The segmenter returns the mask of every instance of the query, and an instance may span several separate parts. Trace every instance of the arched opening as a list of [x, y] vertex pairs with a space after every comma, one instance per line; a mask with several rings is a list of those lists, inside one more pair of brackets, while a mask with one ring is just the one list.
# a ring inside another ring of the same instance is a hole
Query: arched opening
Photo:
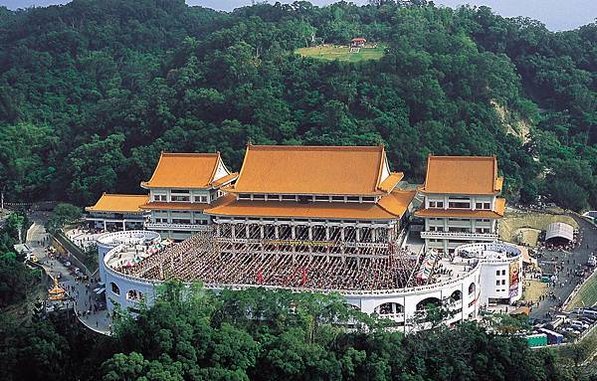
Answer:
[[391, 314], [402, 313], [404, 312], [404, 308], [401, 304], [392, 302], [387, 302], [389, 303], [384, 303], [378, 306], [374, 309], [374, 312], [380, 315], [387, 315]]
[[474, 282], [473, 282], [469, 285], [468, 292], [469, 296], [475, 293], [476, 289], [476, 286]]
[[119, 285], [117, 285], [113, 282], [111, 282], [111, 291], [116, 295], [120, 295], [120, 290], [118, 286]]
[[416, 306], [416, 310], [419, 311], [427, 310], [430, 306], [434, 306], [438, 307], [442, 304], [441, 303], [440, 299], [434, 297], [431, 297], [424, 299], [417, 304]]
[[144, 294], [140, 291], [136, 290], [129, 290], [127, 293], [126, 298], [127, 300], [134, 301], [139, 301], [143, 299], [144, 298]]
[[460, 301], [462, 298], [462, 293], [460, 290], [456, 290], [451, 294], [450, 299], [453, 302]]

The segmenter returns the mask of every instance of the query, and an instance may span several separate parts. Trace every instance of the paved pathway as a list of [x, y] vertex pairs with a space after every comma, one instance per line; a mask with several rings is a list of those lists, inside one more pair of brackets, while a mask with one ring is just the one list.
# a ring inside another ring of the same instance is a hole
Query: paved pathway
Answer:
[[48, 234], [45, 232], [45, 228], [40, 224], [35, 222], [27, 233], [27, 243], [32, 249], [34, 254], [38, 259], [38, 263], [43, 266], [46, 272], [53, 277], [60, 275], [59, 284], [67, 291], [69, 296], [73, 298], [75, 303], [75, 311], [80, 321], [89, 328], [97, 332], [105, 334], [110, 334], [111, 326], [111, 321], [106, 310], [88, 314], [85, 311], [89, 311], [93, 302], [93, 291], [84, 282], [78, 281], [60, 261], [50, 258], [46, 250], [49, 240]]
[[[556, 300], [545, 298], [538, 306], [534, 306], [530, 317], [545, 319], [547, 312], [556, 312], [557, 306], [564, 302], [578, 284], [585, 280], [574, 275], [574, 270], [580, 265], [586, 264], [588, 259], [592, 252], [597, 252], [597, 228], [583, 219], [574, 215], [570, 215], [579, 223], [582, 239], [579, 246], [571, 252], [555, 251], [543, 251], [543, 257], [538, 260], [540, 266], [545, 273], [552, 273], [553, 263], [557, 262], [564, 267], [558, 274], [558, 280], [555, 286], [549, 286], [547, 290], [554, 293]], [[566, 274], [570, 269], [573, 274]], [[560, 285], [563, 281], [564, 285]]]

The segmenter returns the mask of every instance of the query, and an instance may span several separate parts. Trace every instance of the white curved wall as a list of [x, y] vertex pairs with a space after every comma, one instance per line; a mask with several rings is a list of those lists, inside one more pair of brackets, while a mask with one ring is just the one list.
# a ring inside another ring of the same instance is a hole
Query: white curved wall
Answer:
[[[479, 261], [463, 276], [440, 283], [423, 286], [391, 290], [363, 291], [336, 291], [345, 296], [348, 304], [359, 308], [363, 312], [370, 314], [379, 311], [378, 307], [385, 303], [395, 303], [403, 306], [403, 311], [380, 315], [393, 320], [406, 331], [416, 328], [424, 328], [424, 326], [413, 327], [413, 322], [417, 316], [417, 304], [428, 298], [436, 298], [454, 314], [445, 321], [449, 324], [477, 317], [480, 306], [487, 304], [488, 298], [498, 297], [508, 295], [507, 291], [494, 293], [496, 279], [502, 279], [502, 275], [497, 276], [496, 271], [506, 270], [506, 280], [509, 275], [509, 267], [512, 262], [521, 263], [523, 258], [519, 253], [509, 258], [501, 260], [493, 259], [486, 259], [481, 251], [478, 256]], [[122, 310], [134, 309], [139, 306], [137, 301], [127, 300], [126, 295], [131, 290], [142, 292], [145, 296], [145, 301], [149, 306], [154, 302], [156, 294], [155, 286], [163, 283], [158, 281], [148, 281], [119, 273], [105, 265], [112, 255], [117, 255], [122, 247], [117, 247], [104, 256], [102, 263], [105, 267], [106, 296], [109, 311], [113, 311], [118, 304]], [[224, 288], [237, 289], [256, 287], [255, 285], [225, 285], [205, 284], [205, 287], [214, 290], [220, 290]], [[298, 292], [330, 292], [325, 290], [305, 289], [289, 289]], [[458, 290], [461, 294], [461, 299], [450, 303], [450, 297]], [[520, 279], [518, 297], [510, 298], [511, 302], [520, 298], [522, 291], [522, 279]], [[119, 294], [114, 293], [111, 286], [112, 281], [121, 289]], [[513, 245], [495, 246], [496, 251], [500, 248], [515, 249]], [[265, 288], [272, 289], [281, 288], [276, 286], [259, 286]], [[462, 246], [471, 247], [476, 244]]]
[[481, 261], [481, 284], [480, 305], [485, 306], [490, 305], [490, 300], [503, 300], [510, 304], [518, 300], [522, 297], [522, 256], [520, 250], [514, 245], [497, 242], [491, 243], [480, 243], [463, 245], [457, 248], [457, 254], [461, 251], [467, 251]]
[[105, 283], [106, 275], [104, 259], [108, 252], [118, 246], [124, 243], [130, 243], [141, 240], [146, 242], [158, 240], [160, 239], [160, 235], [156, 232], [144, 230], [134, 230], [132, 231], [122, 231], [103, 234], [97, 237], [96, 242], [97, 246], [98, 260], [99, 273], [101, 281]]
[[[140, 292], [144, 295], [144, 303], [150, 306], [154, 302], [156, 295], [156, 285], [161, 284], [158, 282], [152, 282], [136, 278], [130, 277], [115, 271], [108, 266], [105, 266], [105, 285], [106, 289], [105, 293], [108, 311], [112, 313], [118, 305], [123, 312], [134, 312], [139, 306], [140, 300], [127, 300], [127, 293], [132, 290]], [[110, 256], [118, 254], [120, 247], [115, 248], [104, 257], [104, 262], [108, 260]], [[112, 288], [112, 283], [116, 284], [120, 291], [119, 293], [115, 293]]]

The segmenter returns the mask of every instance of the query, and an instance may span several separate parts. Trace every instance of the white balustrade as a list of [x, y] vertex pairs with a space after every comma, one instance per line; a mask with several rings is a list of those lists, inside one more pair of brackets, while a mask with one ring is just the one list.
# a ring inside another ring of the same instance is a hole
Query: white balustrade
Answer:
[[442, 238], [465, 239], [479, 239], [498, 240], [498, 234], [492, 233], [483, 233], [461, 232], [455, 232], [433, 231], [422, 231], [421, 234], [421, 238]]
[[145, 228], [150, 229], [168, 230], [191, 231], [203, 231], [209, 229], [209, 225], [197, 224], [190, 224], [168, 223], [151, 223], [147, 222], [149, 223], [145, 223]]

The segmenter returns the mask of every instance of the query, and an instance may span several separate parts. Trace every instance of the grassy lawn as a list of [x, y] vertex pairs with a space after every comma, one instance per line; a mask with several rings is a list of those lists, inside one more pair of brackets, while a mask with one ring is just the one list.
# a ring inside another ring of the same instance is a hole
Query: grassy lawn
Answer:
[[381, 46], [360, 48], [359, 53], [351, 53], [348, 46], [325, 45], [315, 47], [301, 48], [296, 51], [299, 54], [304, 57], [309, 57], [327, 60], [336, 60], [348, 62], [358, 62], [368, 60], [376, 60], [381, 58], [384, 54], [385, 46]]
[[545, 230], [549, 224], [556, 222], [563, 222], [572, 225], [576, 230], [579, 227], [577, 222], [571, 217], [564, 215], [531, 212], [529, 213], [516, 213], [508, 212], [504, 217], [499, 224], [500, 239], [509, 242], [520, 243], [518, 238], [520, 233], [523, 241], [531, 246], [535, 246], [539, 233], [532, 230]]
[[597, 273], [593, 273], [581, 287], [579, 291], [572, 299], [566, 308], [569, 311], [577, 307], [581, 307], [585, 306], [587, 307], [592, 306], [597, 303]]
[[533, 302], [538, 301], [539, 297], [545, 294], [547, 288], [547, 284], [536, 280], [527, 280], [524, 282], [524, 286], [522, 299], [526, 301]]

